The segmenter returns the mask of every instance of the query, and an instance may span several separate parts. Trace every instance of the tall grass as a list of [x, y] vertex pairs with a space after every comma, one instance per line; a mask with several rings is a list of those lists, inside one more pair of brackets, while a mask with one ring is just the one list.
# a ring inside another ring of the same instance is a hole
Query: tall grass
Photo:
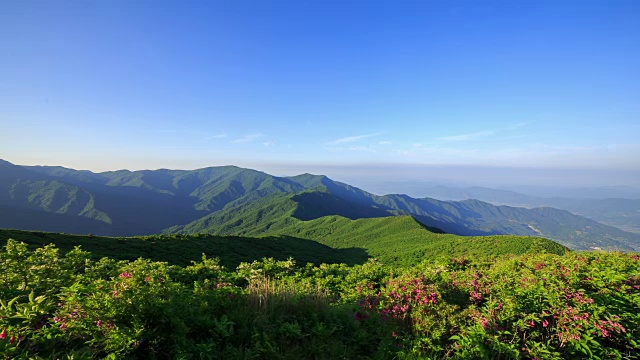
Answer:
[[327, 311], [333, 299], [329, 296], [329, 292], [318, 284], [288, 279], [284, 280], [276, 280], [266, 276], [259, 278], [253, 279], [250, 283], [247, 289], [248, 293], [248, 302], [253, 309], [267, 314], [282, 311], [293, 313], [297, 312], [301, 309], [309, 309], [318, 312]]

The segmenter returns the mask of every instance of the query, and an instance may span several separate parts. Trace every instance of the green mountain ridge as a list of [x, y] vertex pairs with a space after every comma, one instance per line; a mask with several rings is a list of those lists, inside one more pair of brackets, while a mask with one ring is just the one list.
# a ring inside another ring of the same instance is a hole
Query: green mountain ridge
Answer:
[[574, 214], [583, 216], [598, 222], [630, 232], [640, 233], [640, 199], [616, 198], [584, 198], [531, 196], [512, 191], [480, 187], [455, 188], [440, 185], [423, 188], [422, 192], [430, 197], [446, 201], [458, 201], [474, 199], [490, 203], [494, 205], [504, 205], [527, 208], [550, 207], [568, 211]]
[[386, 211], [352, 203], [344, 200], [328, 192], [323, 186], [316, 189], [293, 194], [283, 193], [265, 197], [252, 202], [233, 204], [221, 211], [215, 212], [184, 226], [174, 227], [164, 231], [168, 233], [177, 232], [184, 234], [207, 233], [242, 235], [258, 236], [269, 231], [280, 230], [294, 223], [298, 220], [302, 221], [315, 219], [325, 216], [336, 215], [351, 219], [382, 217], [394, 215]]
[[[563, 251], [564, 247], [548, 240], [537, 238], [505, 235], [495, 236], [461, 236], [441, 233], [440, 229], [428, 228], [411, 216], [396, 216], [381, 209], [363, 207], [374, 211], [358, 218], [361, 206], [346, 207], [342, 205], [345, 201], [321, 188], [297, 194], [283, 194], [230, 208], [225, 211], [214, 213], [185, 227], [173, 230], [183, 234], [210, 233], [219, 235], [254, 236], [289, 236], [313, 240], [334, 248], [365, 248], [370, 255], [388, 263], [410, 265], [435, 256], [484, 255], [496, 255], [508, 253], [524, 253], [533, 249], [545, 249], [551, 252]], [[310, 206], [313, 212], [306, 211]], [[384, 217], [376, 217], [379, 213]]]
[[298, 220], [279, 231], [269, 231], [265, 233], [291, 236], [314, 240], [334, 248], [364, 248], [372, 256], [379, 259], [384, 263], [404, 265], [414, 265], [426, 259], [431, 259], [441, 256], [494, 256], [508, 254], [520, 254], [542, 250], [559, 254], [565, 251], [564, 247], [549, 240], [537, 238], [506, 235], [469, 237], [449, 234], [433, 233], [411, 216], [395, 216], [380, 218], [364, 218], [354, 220], [335, 215], [307, 221]]
[[424, 261], [443, 257], [472, 256], [480, 259], [504, 255], [518, 255], [543, 251], [549, 253], [564, 254], [568, 248], [546, 239], [520, 236], [494, 236], [468, 237], [431, 232], [410, 216], [392, 216], [381, 218], [365, 218], [354, 220], [335, 215], [305, 221], [289, 217], [287, 226], [267, 231], [255, 230], [260, 236], [246, 236], [202, 234], [188, 235], [172, 234], [132, 237], [100, 237], [0, 229], [0, 246], [10, 239], [22, 241], [32, 246], [40, 246], [52, 243], [64, 251], [80, 246], [100, 257], [107, 256], [122, 260], [131, 260], [143, 258], [183, 265], [200, 259], [201, 255], [220, 258], [224, 265], [235, 267], [241, 262], [249, 262], [267, 257], [284, 260], [290, 257], [301, 263], [311, 262], [316, 264], [331, 263], [362, 264], [372, 256], [386, 264], [398, 266], [412, 266]]
[[[2, 227], [80, 233], [90, 232], [98, 235], [125, 236], [155, 234], [163, 231], [196, 233], [200, 231], [241, 233], [243, 226], [232, 222], [240, 220], [250, 225], [254, 222], [262, 224], [262, 230], [269, 230], [262, 219], [265, 211], [271, 211], [284, 224], [298, 218], [310, 220], [322, 216], [339, 215], [352, 219], [406, 215], [410, 215], [426, 226], [459, 235], [496, 235], [503, 234], [540, 236], [558, 241], [574, 249], [587, 249], [598, 247], [609, 249], [630, 250], [640, 248], [640, 235], [628, 233], [567, 212], [553, 209], [526, 209], [492, 205], [478, 201], [451, 202], [432, 199], [415, 199], [405, 195], [374, 195], [352, 186], [332, 180], [325, 176], [308, 174], [289, 177], [277, 177], [258, 171], [231, 166], [213, 167], [194, 170], [154, 170], [132, 171], [125, 170], [95, 173], [58, 167], [36, 166], [23, 167], [4, 162], [0, 162], [0, 213]], [[289, 195], [311, 197], [296, 203], [296, 213], [284, 213], [284, 208], [276, 209], [283, 204], [273, 204], [271, 209], [255, 210], [269, 202]], [[81, 227], [74, 218], [86, 218], [101, 223], [93, 229], [87, 221]], [[29, 219], [20, 218], [14, 209], [32, 209]], [[333, 196], [299, 195], [313, 188]], [[62, 214], [54, 225], [50, 213]], [[208, 230], [216, 226], [221, 228]]]

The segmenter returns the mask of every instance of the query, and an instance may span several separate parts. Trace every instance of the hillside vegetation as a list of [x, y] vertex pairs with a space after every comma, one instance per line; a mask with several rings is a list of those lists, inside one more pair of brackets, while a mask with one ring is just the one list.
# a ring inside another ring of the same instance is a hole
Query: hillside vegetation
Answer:
[[159, 235], [135, 237], [99, 237], [0, 229], [0, 245], [12, 238], [33, 246], [54, 244], [66, 253], [79, 245], [99, 257], [106, 256], [121, 260], [133, 260], [141, 258], [167, 262], [178, 265], [186, 265], [201, 258], [203, 254], [209, 257], [218, 257], [224, 265], [233, 267], [241, 263], [270, 257], [280, 260], [292, 258], [301, 263], [329, 263], [362, 264], [372, 256], [387, 264], [397, 266], [411, 266], [425, 260], [462, 255], [475, 256], [482, 259], [508, 254], [517, 255], [542, 251], [559, 254], [566, 253], [566, 248], [549, 240], [538, 238], [510, 236], [468, 237], [432, 233], [410, 217], [394, 217], [352, 220], [332, 215], [312, 221], [302, 221], [286, 230], [256, 237], [241, 236], [189, 235]]
[[0, 356], [9, 359], [104, 358], [159, 359], [196, 358], [247, 359], [565, 359], [603, 358], [632, 359], [640, 352], [640, 255], [604, 252], [528, 255], [496, 259], [490, 263], [479, 263], [467, 257], [425, 262], [411, 268], [388, 267], [372, 261], [351, 267], [343, 265], [298, 266], [294, 260], [280, 261], [269, 259], [240, 264], [236, 269], [223, 268], [217, 260], [207, 258], [185, 267], [147, 260], [125, 261], [97, 257], [76, 248], [63, 255], [53, 245], [30, 250], [27, 245], [10, 239], [0, 253]]
[[[290, 177], [277, 177], [258, 171], [231, 166], [213, 167], [186, 171], [165, 169], [136, 171], [123, 170], [99, 173], [49, 166], [19, 166], [0, 160], [0, 227], [20, 229], [114, 236], [148, 235], [162, 232], [207, 233], [240, 233], [254, 208], [261, 207], [266, 211], [277, 212], [285, 223], [288, 219], [312, 220], [323, 216], [336, 215], [354, 219], [407, 215], [411, 216], [427, 227], [458, 235], [513, 235], [546, 237], [574, 249], [602, 248], [629, 251], [640, 248], [640, 234], [632, 234], [565, 211], [551, 208], [528, 209], [494, 205], [474, 200], [458, 202], [429, 199], [418, 199], [396, 194], [377, 196], [352, 186], [329, 179], [325, 176], [306, 174]], [[283, 197], [297, 203], [296, 213], [286, 213], [278, 210]], [[256, 212], [254, 217], [259, 223], [262, 216], [276, 215]], [[233, 222], [243, 220], [243, 224]]]
[[366, 262], [368, 258], [367, 250], [360, 248], [349, 248], [335, 249], [310, 240], [287, 236], [252, 238], [246, 237], [199, 235], [162, 235], [131, 237], [110, 237], [88, 236], [0, 229], [0, 245], [4, 245], [10, 239], [18, 240], [27, 244], [32, 248], [53, 244], [63, 252], [68, 252], [79, 246], [93, 254], [96, 258], [107, 257], [119, 260], [135, 260], [141, 258], [185, 266], [201, 259], [203, 255], [220, 258], [223, 265], [233, 267], [243, 262], [249, 262], [267, 257], [279, 260], [294, 259], [301, 263], [343, 263], [352, 265]]
[[546, 239], [511, 235], [477, 236], [461, 236], [449, 234], [440, 234], [431, 232], [410, 216], [400, 216], [381, 218], [352, 220], [338, 216], [329, 216], [306, 222], [300, 221], [282, 230], [273, 233], [315, 240], [323, 244], [336, 248], [364, 248], [372, 256], [386, 264], [405, 265], [414, 265], [426, 259], [434, 259], [439, 257], [466, 256], [481, 258], [509, 254], [518, 254], [544, 252], [563, 254], [567, 249], [563, 246]]

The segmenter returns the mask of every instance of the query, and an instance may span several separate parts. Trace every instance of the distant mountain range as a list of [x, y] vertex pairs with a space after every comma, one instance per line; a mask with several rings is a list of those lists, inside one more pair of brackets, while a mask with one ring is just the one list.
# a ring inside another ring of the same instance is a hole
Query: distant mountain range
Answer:
[[[598, 198], [568, 197], [572, 194], [568, 192], [565, 197], [549, 197], [531, 196], [512, 191], [482, 187], [468, 187], [462, 188], [437, 185], [421, 187], [421, 192], [430, 197], [442, 200], [451, 200], [458, 201], [470, 199], [476, 199], [496, 205], [505, 205], [528, 208], [545, 207], [552, 207], [569, 211], [575, 214], [584, 216], [593, 220], [631, 232], [640, 234], [640, 199], [634, 198]], [[620, 195], [627, 194], [634, 195], [628, 189], [625, 193], [620, 189], [607, 189], [608, 193]]]
[[608, 199], [613, 198], [640, 200], [640, 186], [601, 186], [597, 187], [575, 186], [547, 186], [517, 185], [483, 186], [473, 185], [471, 181], [466, 182], [460, 181], [448, 181], [442, 180], [438, 181], [414, 180], [387, 180], [381, 181], [369, 180], [358, 177], [353, 180], [375, 194], [383, 194], [401, 192], [414, 197], [430, 197], [436, 194], [444, 195], [453, 193], [458, 194], [467, 190], [477, 188], [516, 193], [521, 195], [542, 198], [552, 198], [593, 199]]
[[[623, 250], [640, 249], [640, 235], [627, 232], [566, 211], [548, 207], [529, 209], [506, 206], [497, 206], [477, 200], [443, 201], [427, 198], [418, 199], [403, 195], [378, 196], [349, 185], [331, 180], [325, 176], [306, 174], [290, 177], [277, 177], [258, 171], [231, 166], [213, 167], [189, 171], [175, 170], [116, 171], [97, 173], [50, 166], [19, 166], [0, 160], [0, 227], [73, 233], [119, 236], [145, 235], [163, 232], [188, 234], [205, 233], [225, 235], [300, 235], [327, 243], [340, 240], [345, 236], [332, 237], [328, 230], [334, 228], [333, 232], [366, 227], [386, 229], [392, 226], [391, 222], [399, 221], [405, 227], [413, 221], [431, 234], [441, 232], [460, 235], [493, 235], [506, 234], [545, 237], [575, 249], [612, 248]], [[363, 237], [352, 241], [361, 241], [368, 236], [365, 230]]]

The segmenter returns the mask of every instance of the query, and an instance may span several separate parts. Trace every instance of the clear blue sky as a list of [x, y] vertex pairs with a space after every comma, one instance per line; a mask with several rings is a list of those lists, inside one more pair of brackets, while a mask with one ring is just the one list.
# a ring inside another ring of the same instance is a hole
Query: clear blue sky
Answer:
[[57, 165], [96, 170], [124, 168], [189, 168], [228, 164], [268, 169], [272, 166], [326, 166], [422, 164], [640, 170], [640, 1], [297, 1], [12, 1], [0, 3], [0, 157], [15, 163]]

